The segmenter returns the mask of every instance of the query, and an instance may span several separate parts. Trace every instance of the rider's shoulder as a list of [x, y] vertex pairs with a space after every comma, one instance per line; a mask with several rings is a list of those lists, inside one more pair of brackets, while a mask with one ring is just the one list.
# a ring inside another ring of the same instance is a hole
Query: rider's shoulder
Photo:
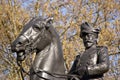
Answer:
[[108, 50], [108, 47], [106, 46], [97, 46], [97, 49], [102, 50]]

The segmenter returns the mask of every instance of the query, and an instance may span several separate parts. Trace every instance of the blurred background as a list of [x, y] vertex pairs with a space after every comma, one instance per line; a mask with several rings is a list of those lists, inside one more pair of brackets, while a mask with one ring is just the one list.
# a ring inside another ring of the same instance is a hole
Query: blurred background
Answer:
[[[10, 50], [10, 45], [14, 39], [18, 36], [24, 25], [33, 17], [37, 16], [41, 16], [45, 18], [49, 17], [53, 17], [54, 18], [54, 22], [53, 24], [57, 31], [60, 36], [61, 41], [64, 55], [64, 59], [66, 64], [67, 69], [69, 70], [71, 63], [75, 58], [76, 55], [81, 53], [85, 50], [84, 49], [83, 43], [79, 36], [80, 30], [79, 31], [80, 25], [81, 23], [86, 21], [92, 24], [92, 26], [97, 27], [95, 28], [99, 27], [103, 30], [100, 32], [99, 39], [99, 43], [97, 44], [107, 46], [109, 50], [110, 68], [109, 72], [105, 74], [105, 80], [120, 80], [120, 0], [0, 0], [0, 80], [22, 80], [22, 79], [20, 75], [20, 71], [18, 66], [16, 63], [16, 53], [12, 53]], [[24, 62], [23, 65], [26, 70], [29, 71], [29, 68], [32, 63], [30, 60], [34, 58], [35, 54], [34, 55], [33, 53], [31, 58], [30, 54]], [[29, 75], [28, 77], [25, 73], [24, 76], [25, 80], [29, 80]]]

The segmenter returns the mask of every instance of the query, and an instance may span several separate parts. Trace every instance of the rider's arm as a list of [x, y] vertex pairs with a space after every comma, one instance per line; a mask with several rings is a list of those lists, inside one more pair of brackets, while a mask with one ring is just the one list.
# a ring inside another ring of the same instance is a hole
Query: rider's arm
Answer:
[[91, 75], [99, 75], [104, 73], [108, 71], [109, 69], [109, 60], [108, 51], [107, 47], [103, 47], [100, 49], [100, 53], [98, 55], [98, 63], [96, 65], [92, 65], [88, 66], [88, 74]]
[[75, 59], [69, 72], [69, 74], [76, 74], [76, 69], [78, 62], [79, 64], [80, 55], [81, 54], [77, 55]]

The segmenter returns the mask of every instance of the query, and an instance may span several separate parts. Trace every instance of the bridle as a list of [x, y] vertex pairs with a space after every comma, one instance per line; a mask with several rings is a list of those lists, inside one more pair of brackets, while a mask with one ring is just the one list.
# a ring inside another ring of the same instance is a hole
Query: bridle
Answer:
[[[36, 46], [34, 44], [38, 42], [38, 40], [34, 42], [34, 40], [30, 38], [29, 38], [24, 34], [19, 34], [24, 37], [28, 42], [25, 46], [25, 51], [23, 52], [25, 57], [28, 55], [26, 54], [30, 54], [37, 51], [35, 49]], [[16, 58], [17, 64], [20, 68], [20, 72], [21, 74], [22, 80], [24, 80], [23, 72], [24, 73], [25, 73], [30, 76], [30, 73], [26, 71], [25, 70], [22, 65], [22, 61], [20, 61], [17, 59]], [[41, 38], [40, 34], [44, 34], [44, 30], [43, 30], [39, 33], [37, 34], [39, 35], [37, 39], [41, 40], [39, 39], [41, 39], [40, 36]], [[47, 80], [49, 80], [42, 77], [38, 76], [43, 79]], [[27, 49], [26, 47], [27, 45]], [[33, 44], [33, 45], [32, 45], [32, 44]]]
[[25, 34], [21, 34], [23, 33], [19, 34], [24, 37], [27, 41], [26, 45], [25, 46], [25, 53], [27, 53], [27, 54], [31, 52], [35, 51], [36, 47], [35, 45], [41, 40], [43, 36], [41, 36], [45, 34], [45, 28], [44, 28], [37, 34], [35, 34], [31, 36], [38, 35], [36, 39], [36, 41], [30, 37], [29, 37]]
[[[35, 74], [40, 78], [46, 80], [50, 80], [52, 79], [48, 79], [43, 77], [38, 74], [42, 72], [43, 72], [53, 77], [57, 78], [61, 78], [66, 79], [72, 77], [80, 77], [77, 75], [65, 74], [51, 73], [42, 69], [37, 69], [39, 70], [32, 70], [34, 71], [34, 75]], [[44, 28], [40, 33], [37, 34], [39, 35], [37, 39], [39, 39], [39, 40], [35, 41], [29, 38], [25, 35], [23, 34], [19, 34], [21, 35], [27, 39], [28, 43], [28, 44], [24, 45], [27, 46], [27, 47], [24, 52], [25, 54], [23, 55], [27, 56], [27, 54], [34, 52], [35, 52], [35, 47], [37, 46], [33, 45], [30, 44], [34, 44], [38, 42], [39, 41], [40, 41], [41, 38], [40, 38], [42, 34], [43, 35], [45, 32]], [[30, 73], [26, 71], [25, 70], [22, 65], [22, 61], [17, 60], [17, 63], [20, 68], [20, 72], [21, 74], [22, 80], [24, 80], [24, 78], [23, 73], [28, 74], [26, 75], [30, 76]]]

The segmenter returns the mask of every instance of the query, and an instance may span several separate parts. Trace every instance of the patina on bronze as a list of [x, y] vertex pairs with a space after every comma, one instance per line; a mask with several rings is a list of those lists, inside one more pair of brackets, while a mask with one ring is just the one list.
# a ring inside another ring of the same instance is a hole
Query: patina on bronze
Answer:
[[80, 27], [81, 33], [80, 31], [80, 36], [83, 40], [83, 41], [85, 48], [85, 52], [83, 54], [79, 55], [76, 56], [76, 59], [75, 59], [71, 69], [70, 68], [69, 74], [74, 74], [79, 75], [79, 77], [71, 78], [67, 80], [103, 80], [104, 73], [106, 73], [109, 69], [109, 60], [108, 51], [107, 47], [103, 46], [97, 46], [97, 43], [98, 35], [100, 31], [100, 29], [96, 29], [91, 26], [91, 25], [86, 22], [84, 23], [82, 23]]
[[[58, 78], [51, 75], [53, 73], [60, 74], [65, 74], [66, 69], [65, 68], [64, 62], [62, 49], [60, 41], [59, 36], [56, 31], [52, 24], [52, 19], [50, 18], [44, 19], [40, 17], [36, 17], [32, 19], [23, 27], [23, 29], [18, 37], [14, 41], [11, 45], [11, 47], [12, 51], [17, 53], [17, 58], [19, 61], [23, 61], [25, 59], [25, 55], [32, 51], [36, 51], [36, 55], [33, 63], [30, 70], [30, 80], [64, 80], [64, 78]], [[51, 74], [49, 74], [50, 72]]]

